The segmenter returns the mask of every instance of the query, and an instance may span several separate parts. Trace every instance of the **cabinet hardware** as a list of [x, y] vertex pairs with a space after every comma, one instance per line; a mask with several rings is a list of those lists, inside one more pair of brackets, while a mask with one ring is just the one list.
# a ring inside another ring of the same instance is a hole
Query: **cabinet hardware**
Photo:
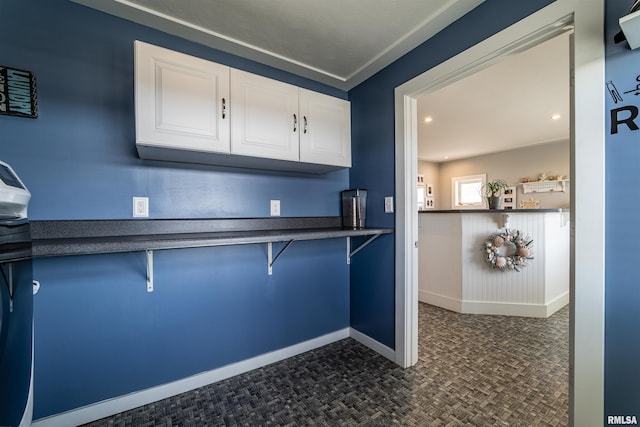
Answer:
[[225, 119], [226, 117], [226, 103], [225, 98], [222, 98], [222, 119]]
[[307, 117], [305, 116], [303, 116], [304, 124], [304, 132], [302, 133], [306, 134], [308, 130], [308, 126]]
[[293, 114], [293, 132], [296, 132], [297, 128], [297, 118], [296, 114]]

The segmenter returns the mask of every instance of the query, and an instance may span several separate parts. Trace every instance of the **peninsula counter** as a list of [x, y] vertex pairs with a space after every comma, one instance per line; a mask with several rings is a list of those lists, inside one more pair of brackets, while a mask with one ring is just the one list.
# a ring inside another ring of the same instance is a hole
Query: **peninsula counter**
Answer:
[[[569, 211], [564, 209], [490, 210], [439, 210], [421, 211], [419, 217], [419, 300], [434, 305], [461, 313], [547, 317], [566, 305], [569, 301], [570, 238]], [[533, 239], [533, 258], [519, 271], [494, 269], [485, 260], [485, 243], [493, 233], [504, 229], [517, 230]]]

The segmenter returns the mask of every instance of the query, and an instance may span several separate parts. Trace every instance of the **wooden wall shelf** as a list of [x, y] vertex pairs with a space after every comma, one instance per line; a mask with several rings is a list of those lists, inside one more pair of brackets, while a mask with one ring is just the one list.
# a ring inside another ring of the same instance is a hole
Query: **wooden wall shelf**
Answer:
[[523, 190], [525, 194], [529, 193], [556, 192], [566, 192], [566, 184], [568, 180], [551, 180], [549, 181], [541, 181], [521, 183]]

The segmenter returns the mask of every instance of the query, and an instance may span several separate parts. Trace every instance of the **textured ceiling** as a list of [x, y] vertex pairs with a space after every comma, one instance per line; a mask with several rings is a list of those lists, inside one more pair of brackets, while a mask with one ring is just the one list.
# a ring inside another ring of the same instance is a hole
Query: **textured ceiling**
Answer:
[[239, 0], [71, 0], [78, 3], [225, 51], [236, 54], [346, 90], [350, 89], [423, 42], [483, 2], [484, 0]]

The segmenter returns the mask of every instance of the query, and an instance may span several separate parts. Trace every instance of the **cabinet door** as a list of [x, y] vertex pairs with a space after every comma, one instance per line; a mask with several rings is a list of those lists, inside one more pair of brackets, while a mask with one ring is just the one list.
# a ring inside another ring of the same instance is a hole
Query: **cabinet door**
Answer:
[[294, 86], [238, 70], [231, 69], [231, 153], [255, 157], [299, 161], [299, 149], [298, 134], [300, 127], [300, 120], [298, 112], [298, 88]]
[[230, 149], [228, 103], [229, 105], [229, 67], [141, 42], [135, 41], [135, 88], [136, 132], [137, 144], [198, 151], [229, 153]]
[[350, 117], [350, 102], [322, 94], [300, 89], [300, 114], [302, 118], [300, 138], [300, 161], [303, 162], [347, 167], [351, 167], [351, 140]]

